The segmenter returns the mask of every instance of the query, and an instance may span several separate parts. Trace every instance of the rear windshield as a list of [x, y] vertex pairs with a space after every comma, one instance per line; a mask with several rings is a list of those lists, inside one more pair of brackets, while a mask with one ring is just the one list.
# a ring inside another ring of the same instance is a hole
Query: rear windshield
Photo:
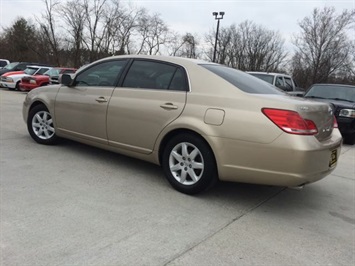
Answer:
[[239, 89], [247, 93], [260, 94], [284, 94], [284, 93], [272, 85], [265, 82], [242, 71], [220, 65], [206, 64], [201, 64], [201, 66], [207, 69], [222, 78], [229, 82]]
[[18, 62], [14, 62], [12, 63], [11, 63], [5, 66], [4, 68], [10, 70], [12, 70], [17, 64], [18, 66]]
[[271, 84], [273, 84], [273, 82], [274, 76], [265, 74], [253, 73], [248, 73], [251, 75], [258, 78], [263, 80]]

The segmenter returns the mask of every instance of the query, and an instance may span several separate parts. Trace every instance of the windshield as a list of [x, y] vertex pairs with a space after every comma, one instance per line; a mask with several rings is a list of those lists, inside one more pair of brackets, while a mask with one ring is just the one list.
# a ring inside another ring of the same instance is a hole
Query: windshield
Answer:
[[313, 85], [305, 95], [304, 97], [307, 98], [321, 98], [328, 99], [343, 100], [348, 101], [355, 102], [355, 86], [350, 86], [332, 85], [328, 85], [316, 84], [318, 85]]
[[11, 63], [5, 66], [4, 69], [6, 69], [10, 70], [14, 68], [18, 63], [19, 62], [14, 62], [12, 63]]
[[58, 69], [53, 69], [55, 68], [51, 69], [45, 72], [44, 75], [51, 76], [49, 77], [55, 76], [59, 76], [59, 74], [60, 70]]
[[251, 75], [258, 78], [263, 80], [271, 84], [273, 84], [273, 82], [274, 76], [265, 74], [249, 73]]
[[24, 72], [29, 75], [33, 75], [38, 69], [37, 68], [33, 68], [29, 67], [25, 69]]
[[200, 65], [209, 70], [232, 84], [236, 87], [243, 91], [248, 93], [261, 94], [285, 94], [279, 90], [275, 87], [269, 84], [242, 71], [227, 67], [221, 65], [205, 64]]

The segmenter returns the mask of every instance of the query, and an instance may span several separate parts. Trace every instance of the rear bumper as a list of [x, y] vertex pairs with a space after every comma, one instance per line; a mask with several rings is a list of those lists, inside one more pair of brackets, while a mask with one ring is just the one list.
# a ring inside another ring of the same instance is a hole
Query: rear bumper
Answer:
[[330, 139], [321, 143], [315, 137], [309, 136], [300, 136], [283, 134], [273, 142], [269, 144], [262, 144], [215, 138], [211, 141], [219, 147], [213, 147], [217, 161], [220, 180], [228, 181], [260, 184], [292, 187], [314, 182], [323, 178], [331, 173], [337, 164], [330, 166], [332, 151], [336, 150], [338, 160], [341, 150], [342, 137], [338, 130], [334, 130]]

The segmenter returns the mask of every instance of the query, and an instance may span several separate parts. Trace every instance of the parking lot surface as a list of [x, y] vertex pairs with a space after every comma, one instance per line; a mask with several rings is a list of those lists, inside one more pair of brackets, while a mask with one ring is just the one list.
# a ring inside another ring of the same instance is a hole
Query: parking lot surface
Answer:
[[160, 167], [130, 158], [70, 141], [64, 141], [56, 146], [37, 145], [30, 137], [22, 117], [22, 103], [26, 94], [0, 89], [0, 265], [180, 265], [354, 265], [355, 259], [355, 147], [344, 145], [337, 169], [329, 176], [300, 190], [286, 188], [232, 183], [221, 183], [215, 188], [197, 196], [188, 196], [173, 190], [165, 179]]

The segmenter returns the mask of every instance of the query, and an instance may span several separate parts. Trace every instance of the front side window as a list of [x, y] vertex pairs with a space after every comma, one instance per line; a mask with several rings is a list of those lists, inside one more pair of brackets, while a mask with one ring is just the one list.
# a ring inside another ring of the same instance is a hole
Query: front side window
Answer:
[[285, 83], [288, 90], [293, 90], [293, 86], [291, 78], [287, 77], [284, 77]]
[[275, 85], [277, 87], [282, 88], [280, 87], [285, 87], [285, 85], [282, 77], [281, 76], [277, 76], [276, 78]]
[[122, 85], [123, 87], [134, 88], [158, 89], [167, 90], [187, 90], [187, 85], [184, 71], [180, 67], [164, 63], [157, 62], [153, 61], [143, 60], [135, 60], [132, 64], [128, 72]]
[[128, 60], [114, 60], [112, 61], [108, 61], [99, 63], [85, 70], [78, 75], [75, 80], [75, 86], [103, 86], [107, 87], [116, 86], [117, 81], [127, 61]]

